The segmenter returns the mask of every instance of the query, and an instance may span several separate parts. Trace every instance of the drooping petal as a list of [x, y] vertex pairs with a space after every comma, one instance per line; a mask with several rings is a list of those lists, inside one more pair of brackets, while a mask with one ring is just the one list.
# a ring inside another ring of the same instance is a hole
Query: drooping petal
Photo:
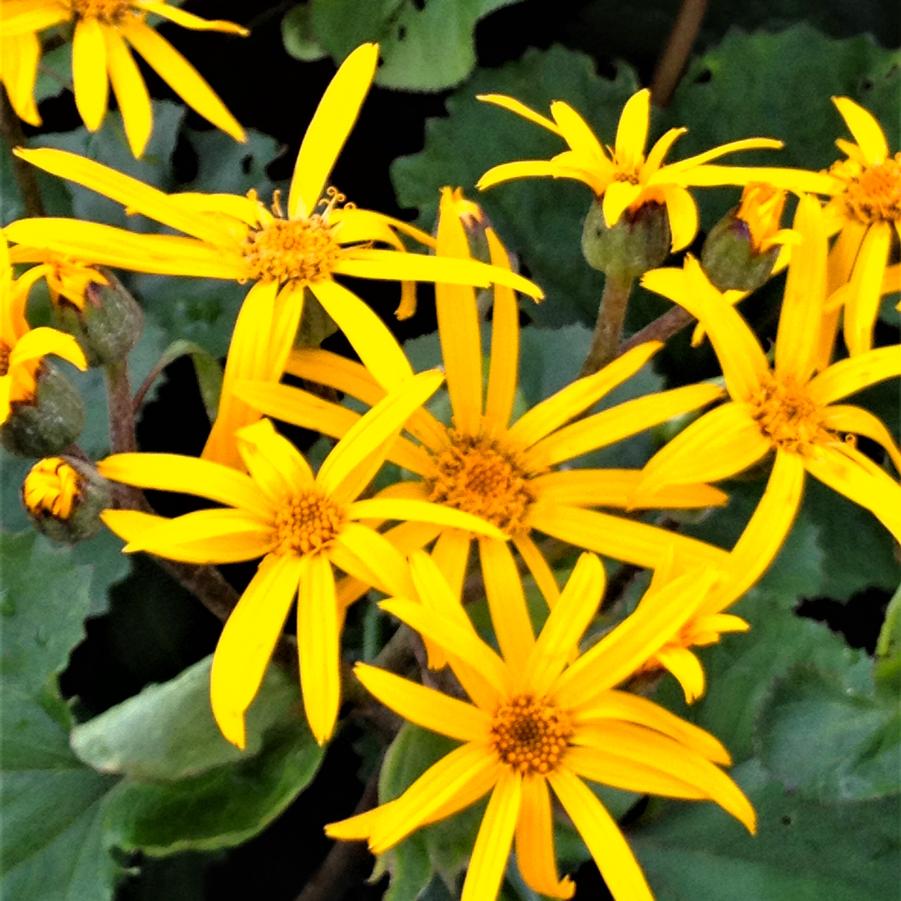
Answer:
[[210, 689], [213, 714], [224, 736], [240, 749], [246, 745], [245, 715], [259, 688], [297, 591], [301, 562], [297, 557], [271, 555], [265, 558], [224, 626], [213, 657]]
[[851, 355], [863, 353], [872, 349], [874, 329], [883, 292], [882, 287], [892, 243], [892, 226], [886, 222], [877, 222], [868, 229], [855, 262], [845, 306], [843, 323], [845, 342]]
[[525, 663], [524, 683], [529, 691], [540, 697], [546, 694], [567, 663], [597, 611], [603, 597], [606, 581], [603, 563], [593, 554], [584, 553], [580, 556], [575, 567], [548, 618]]
[[138, 158], [142, 156], [152, 133], [153, 119], [152, 103], [143, 78], [127, 44], [116, 28], [104, 28], [103, 32], [106, 42], [106, 49], [110, 81], [120, 110], [127, 139], [134, 156]]
[[494, 105], [520, 116], [562, 137], [561, 129], [556, 122], [536, 112], [517, 99], [509, 96], [498, 94], [481, 94], [476, 96], [477, 100]]
[[702, 666], [696, 655], [688, 647], [666, 647], [657, 653], [656, 661], [672, 675], [679, 683], [682, 689], [686, 703], [691, 704], [703, 696], [706, 689], [706, 677]]
[[671, 234], [671, 249], [674, 253], [684, 249], [693, 241], [699, 230], [699, 214], [697, 204], [691, 194], [681, 186], [664, 186], [662, 190]]
[[266, 498], [262, 497], [253, 480], [239, 471], [215, 462], [175, 454], [143, 453], [118, 453], [96, 463], [99, 473], [108, 479], [142, 488], [186, 493], [243, 509], [264, 519], [272, 516], [273, 508]]
[[73, 88], [78, 111], [88, 130], [94, 132], [101, 126], [107, 110], [109, 83], [107, 73], [107, 58], [106, 43], [102, 26], [97, 18], [85, 18], [78, 21], [74, 30], [72, 49]]
[[476, 707], [429, 687], [415, 683], [382, 669], [357, 662], [354, 668], [355, 674], [371, 694], [406, 720], [434, 732], [465, 742], [472, 741], [477, 742], [487, 740], [491, 719], [488, 713]]
[[221, 130], [240, 142], [246, 141], [244, 130], [222, 101], [191, 63], [154, 29], [139, 21], [132, 21], [123, 25], [121, 29], [132, 46], [186, 104]]
[[615, 822], [592, 791], [571, 771], [562, 766], [548, 777], [551, 786], [592, 855], [615, 901], [653, 901], [653, 897], [638, 863]]
[[861, 435], [877, 443], [886, 451], [897, 471], [901, 472], [901, 452], [890, 431], [880, 419], [861, 407], [850, 405], [831, 405], [826, 408], [822, 421], [823, 426], [834, 431]]
[[521, 580], [512, 554], [505, 542], [482, 537], [479, 541], [480, 560], [488, 606], [494, 631], [503, 657], [513, 672], [521, 673], [536, 642]]
[[705, 414], [686, 428], [654, 455], [645, 467], [644, 491], [672, 484], [687, 484], [720, 480], [741, 472], [756, 463], [772, 450], [772, 443], [762, 434], [747, 404], [728, 402]]
[[338, 714], [340, 702], [340, 627], [335, 590], [334, 574], [328, 557], [324, 554], [309, 554], [300, 559], [299, 583], [300, 593], [297, 609], [297, 636], [301, 683], [305, 712], [314, 737], [321, 746], [331, 737]]
[[375, 74], [378, 58], [378, 44], [364, 43], [355, 49], [344, 61], [329, 84], [305, 133], [295, 165], [289, 192], [288, 209], [290, 218], [306, 217], [315, 212], [316, 205], [323, 192], [334, 165], [356, 121]]
[[509, 431], [510, 440], [528, 447], [533, 445], [571, 419], [577, 416], [640, 370], [663, 345], [659, 342], [646, 342], [628, 351], [596, 373], [576, 380], [553, 395], [537, 404], [516, 421]]
[[583, 171], [565, 167], [552, 160], [525, 160], [505, 163], [494, 166], [485, 172], [477, 183], [477, 188], [482, 191], [501, 183], [517, 179], [537, 177], [567, 178], [581, 181], [593, 189], [600, 188], [599, 181]]
[[554, 829], [552, 807], [546, 778], [528, 775], [522, 779], [521, 808], [516, 826], [515, 841], [517, 864], [524, 881], [535, 891], [547, 896], [564, 899], [572, 898], [576, 887], [569, 877], [559, 878], [557, 868], [554, 841]]
[[489, 800], [475, 843], [461, 894], [461, 901], [479, 901], [496, 897], [500, 888], [513, 840], [521, 802], [521, 777], [507, 768], [501, 774]]
[[603, 194], [602, 207], [605, 223], [608, 228], [613, 228], [619, 221], [622, 215], [639, 197], [642, 191], [641, 186], [627, 181], [612, 181], [606, 187]]
[[580, 548], [641, 567], [655, 568], [672, 555], [686, 566], [722, 566], [725, 553], [720, 549], [683, 535], [647, 524], [593, 510], [587, 510], [568, 505], [539, 502], [533, 506], [530, 518], [532, 528]]
[[847, 97], [833, 97], [832, 100], [841, 115], [863, 154], [865, 161], [872, 165], [882, 163], [889, 156], [889, 149], [884, 132], [875, 117], [864, 108]]
[[443, 380], [443, 375], [436, 370], [430, 370], [410, 378], [389, 394], [353, 425], [326, 458], [316, 477], [317, 485], [335, 499], [346, 502], [354, 499], [366, 487], [381, 465], [392, 442], [413, 410], [424, 403], [438, 388]]
[[51, 327], [41, 326], [25, 333], [16, 343], [9, 355], [8, 365], [10, 373], [23, 363], [43, 358], [48, 355], [55, 355], [84, 371], [87, 367], [87, 362], [80, 346], [74, 337]]
[[854, 448], [848, 445], [821, 447], [805, 458], [806, 469], [815, 477], [839, 493], [868, 510], [891, 532], [896, 541], [901, 542], [901, 486], [883, 470]]

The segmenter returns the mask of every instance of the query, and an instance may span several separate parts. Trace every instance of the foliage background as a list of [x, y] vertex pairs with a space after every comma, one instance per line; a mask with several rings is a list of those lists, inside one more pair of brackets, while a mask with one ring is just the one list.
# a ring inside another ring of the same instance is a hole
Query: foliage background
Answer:
[[[321, 825], [351, 812], [381, 756], [379, 737], [366, 717], [352, 717], [322, 755], [301, 724], [295, 686], [275, 670], [254, 709], [253, 738], [243, 758], [220, 738], [208, 713], [206, 674], [219, 623], [145, 559], [124, 559], [108, 534], [69, 551], [29, 532], [16, 495], [26, 463], [3, 457], [2, 564], [2, 888], [9, 901], [199, 899], [246, 895], [275, 900], [296, 898], [329, 849]], [[255, 186], [264, 197], [288, 177], [302, 132], [340, 57], [362, 40], [380, 39], [386, 63], [332, 179], [356, 203], [432, 224], [440, 184], [471, 185], [494, 162], [555, 149], [546, 135], [472, 99], [484, 89], [510, 93], [539, 106], [563, 97], [610, 136], [621, 104], [637, 85], [648, 83], [679, 4], [674, 0], [648, 0], [633, 17], [619, 3], [527, 0], [311, 0], [305, 4], [198, 0], [191, 11], [249, 24], [254, 34], [245, 41], [163, 27], [252, 131], [248, 145], [238, 146], [174, 103], [163, 83], [147, 74], [156, 105], [155, 135], [144, 161], [131, 160], [115, 113], [96, 137], [81, 129], [65, 81], [66, 48], [51, 53], [40, 86], [45, 127], [29, 143], [78, 150], [168, 189], [243, 191]], [[711, 685], [707, 698], [687, 714], [722, 738], [737, 759], [736, 775], [759, 809], [762, 834], [753, 841], [708, 805], [677, 805], [608, 793], [661, 899], [780, 901], [785, 898], [868, 901], [897, 891], [899, 627], [898, 566], [891, 540], [866, 513], [812, 484], [794, 534], [769, 576], [737, 609], [755, 629], [702, 653]], [[840, 123], [827, 98], [846, 93], [873, 109], [898, 147], [901, 15], [892, 0], [751, 2], [711, 5], [690, 66], [670, 107], [655, 113], [654, 134], [675, 123], [690, 126], [681, 154], [746, 135], [773, 135], [789, 142], [779, 162], [814, 167], [829, 163]], [[583, 264], [577, 241], [588, 197], [581, 185], [535, 182], [507, 185], [480, 198], [501, 232], [549, 296], [524, 332], [524, 400], [534, 403], [572, 378], [585, 351], [602, 279]], [[243, 289], [218, 282], [133, 276], [126, 280], [146, 308], [147, 329], [130, 362], [136, 384], [175, 340], [186, 339], [221, 357]], [[389, 860], [392, 901], [447, 899], [478, 820], [465, 816], [408, 840]], [[206, 435], [206, 414], [189, 357], [172, 362], [138, 423], [141, 448], [197, 454]], [[384, 790], [400, 789], [442, 751], [436, 738], [407, 727], [389, 750], [381, 779]], [[713, 356], [676, 340], [638, 390], [647, 391], [714, 374]], [[116, 205], [49, 179], [41, 181], [48, 212], [125, 224]], [[752, 479], [732, 485], [733, 502], [692, 531], [719, 543], [734, 539], [762, 486]], [[371, 604], [355, 607], [344, 642], [348, 656], [372, 658], [392, 629]], [[90, 410], [84, 448], [98, 455], [105, 451], [105, 402], [97, 373], [79, 378]], [[434, 318], [424, 295], [416, 318], [395, 328], [423, 364], [435, 359]], [[561, 858], [578, 872], [579, 898], [603, 897], [598, 875], [573, 836], [562, 836]], [[764, 337], [774, 330], [778, 283], [751, 300], [744, 310]], [[382, 898], [389, 876], [363, 884], [371, 862], [362, 857], [348, 881], [347, 899]], [[0, 169], [4, 223], [23, 214], [5, 151]], [[890, 424], [900, 421], [896, 389], [870, 390], [865, 402]], [[664, 438], [656, 434], [625, 446], [619, 465], [639, 465]], [[735, 200], [729, 191], [708, 191], [702, 206], [706, 228]], [[635, 329], [664, 309], [662, 301], [639, 294], [629, 324]], [[362, 294], [390, 321], [394, 292], [366, 283]], [[535, 899], [510, 871], [505, 899]], [[224, 568], [238, 587], [248, 579], [247, 567]], [[163, 513], [184, 512], [169, 498], [152, 498]], [[677, 694], [666, 684], [660, 694], [679, 711]], [[887, 320], [880, 337], [897, 340]], [[304, 447], [314, 436], [294, 433]]]

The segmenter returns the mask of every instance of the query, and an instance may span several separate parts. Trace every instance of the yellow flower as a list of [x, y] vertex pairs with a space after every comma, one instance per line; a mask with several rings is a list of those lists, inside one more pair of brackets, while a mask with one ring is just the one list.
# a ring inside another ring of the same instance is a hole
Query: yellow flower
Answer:
[[901, 345], [877, 349], [842, 360], [815, 375], [826, 294], [827, 240], [822, 211], [817, 201], [806, 196], [800, 203], [793, 227], [802, 240], [793, 249], [775, 346], [775, 364], [771, 367], [760, 344], [741, 317], [709, 282], [695, 259], [688, 258], [683, 269], [659, 269], [645, 274], [642, 284], [683, 306], [705, 326], [722, 367], [731, 400], [702, 416], [657, 453], [645, 467], [645, 488], [718, 480], [737, 474], [775, 451], [774, 467], [763, 500], [772, 494], [784, 499], [770, 506], [769, 527], [765, 540], [769, 562], [785, 538], [799, 504], [805, 471], [870, 511], [901, 541], [901, 486], [855, 447], [853, 435], [861, 435], [882, 445], [897, 468], [901, 468], [901, 454], [886, 426], [866, 409], [837, 402], [879, 381], [901, 375]]
[[106, 285], [110, 282], [101, 272], [88, 263], [54, 252], [17, 245], [9, 249], [9, 257], [12, 264], [41, 264], [41, 273], [47, 284], [52, 301], [56, 304], [63, 298], [80, 311], [84, 308], [87, 288], [92, 284]]
[[4, 0], [3, 7], [0, 11], [0, 83], [6, 92], [13, 110], [20, 119], [34, 126], [39, 126], [42, 122], [34, 96], [41, 51], [40, 39], [33, 33], [26, 33], [12, 37], [5, 36], [6, 7], [11, 0]]
[[77, 471], [61, 457], [50, 457], [38, 461], [29, 471], [23, 484], [22, 497], [24, 505], [30, 514], [36, 517], [51, 516], [60, 520], [68, 520], [74, 504], [80, 496], [81, 486], [81, 479]]
[[315, 476], [301, 454], [264, 419], [239, 431], [238, 447], [249, 475], [215, 462], [169, 454], [131, 453], [114, 455], [97, 464], [99, 473], [108, 479], [145, 488], [183, 492], [228, 505], [169, 519], [132, 510], [105, 510], [104, 523], [128, 542], [125, 552], [146, 551], [175, 560], [200, 564], [227, 563], [264, 558], [227, 622], [215, 651], [211, 677], [211, 699], [214, 716], [227, 740], [242, 748], [245, 742], [244, 715], [255, 696], [299, 587], [298, 645], [304, 704], [314, 737], [322, 744], [331, 735], [339, 708], [339, 637], [343, 615], [336, 596], [333, 566], [385, 592], [406, 594], [409, 590], [408, 564], [396, 548], [365, 521], [385, 519], [440, 523], [495, 536], [500, 532], [475, 517], [422, 501], [402, 499], [357, 500], [383, 462], [385, 445], [396, 435], [411, 412], [438, 388], [444, 377], [435, 370], [415, 376], [373, 408], [332, 450]]
[[744, 186], [739, 207], [735, 217], [746, 225], [753, 250], [759, 254], [764, 253], [777, 245], [783, 245], [792, 240], [793, 232], [788, 229], [780, 229], [781, 219], [785, 203], [786, 191], [769, 184], [754, 182]]
[[[389, 459], [413, 474], [414, 479], [391, 486], [386, 494], [432, 501], [485, 518], [501, 530], [525, 562], [549, 604], [553, 605], [560, 589], [533, 536], [536, 531], [638, 566], [654, 566], [672, 554], [686, 565], [712, 565], [726, 558], [722, 550], [652, 525], [588, 508], [698, 507], [723, 503], [726, 496], [705, 485], [680, 486], [678, 490], [646, 493], [638, 489], [642, 473], [636, 470], [566, 468], [567, 462], [715, 400], [724, 392], [714, 384], [692, 385], [639, 398], [568, 424], [637, 372], [663, 346], [656, 342], [638, 346], [598, 373], [576, 381], [515, 419], [513, 413], [519, 370], [519, 311], [514, 292], [502, 284], [495, 287], [487, 387], [483, 387], [482, 345], [477, 300], [471, 288], [439, 283], [436, 287], [437, 320], [450, 404], [450, 421], [442, 422], [426, 409], [418, 410], [405, 427], [415, 441], [402, 437], [386, 450]], [[532, 633], [516, 574], [516, 561], [508, 543], [457, 529], [416, 526], [396, 535], [406, 551], [421, 547], [437, 538], [434, 554], [457, 592], [463, 582], [472, 540], [476, 538], [489, 601], [494, 617], [511, 616], [524, 635]], [[269, 416], [339, 437], [358, 421], [359, 414], [303, 390], [272, 383], [247, 383], [236, 387], [237, 394]], [[304, 348], [291, 354], [286, 371], [303, 379], [327, 385], [372, 406], [385, 393], [363, 366], [324, 350]], [[472, 215], [471, 204], [447, 188], [442, 193], [437, 238], [439, 254], [465, 259], [469, 251], [462, 219]], [[491, 228], [485, 233], [495, 267], [510, 267], [509, 256]]]
[[478, 635], [433, 561], [421, 551], [411, 559], [412, 578], [422, 602], [395, 598], [380, 605], [442, 647], [469, 700], [461, 700], [371, 666], [358, 664], [355, 671], [370, 693], [410, 722], [464, 743], [428, 769], [401, 796], [373, 810], [326, 827], [328, 836], [345, 840], [367, 839], [374, 854], [386, 851], [423, 826], [456, 813], [491, 793], [474, 848], [462, 893], [462, 901], [492, 901], [497, 895], [512, 844], [525, 882], [536, 892], [556, 898], [572, 898], [574, 883], [558, 876], [555, 861], [551, 791], [579, 831], [616, 901], [644, 901], [653, 895], [621, 831], [583, 779], [631, 791], [695, 800], [713, 800], [754, 832], [755, 812], [739, 788], [717, 765], [729, 765], [729, 754], [714, 737], [646, 699], [617, 689], [684, 621], [716, 576], [698, 571], [686, 573], [663, 588], [592, 648], [573, 660], [572, 651], [593, 619], [604, 588], [604, 570], [595, 555], [583, 554], [538, 638], [500, 658]]
[[[828, 170], [834, 181], [826, 213], [829, 232], [840, 231], [839, 236], [830, 254], [829, 269], [830, 294], [849, 282], [847, 291], [843, 293], [845, 344], [852, 355], [868, 351], [872, 347], [874, 327], [882, 294], [881, 290], [893, 243], [897, 246], [897, 236], [901, 236], [901, 152], [891, 153], [884, 133], [877, 120], [866, 110], [847, 97], [834, 97], [833, 101], [854, 138], [854, 142], [840, 139], [835, 142], [848, 158], [834, 163]], [[829, 354], [840, 311], [840, 304], [831, 314], [824, 344], [824, 353]]]
[[0, 39], [4, 57], [2, 77], [17, 115], [34, 125], [41, 124], [33, 96], [40, 51], [39, 33], [48, 28], [70, 23], [74, 26], [72, 40], [72, 68], [76, 106], [87, 129], [93, 132], [101, 127], [107, 110], [110, 83], [121, 112], [128, 142], [135, 157], [142, 156], [152, 131], [152, 109], [150, 97], [130, 48], [134, 49], [186, 104], [238, 141], [246, 140], [243, 129], [201, 75], [170, 43], [145, 21], [148, 13], [193, 30], [207, 30], [246, 35], [248, 30], [232, 22], [205, 20], [161, 0], [4, 0], [0, 28]]
[[[335, 277], [461, 282], [487, 288], [496, 279], [538, 298], [541, 290], [519, 275], [472, 260], [452, 260], [407, 253], [397, 233], [405, 233], [427, 245], [435, 243], [429, 235], [390, 217], [342, 203], [344, 197], [325, 184], [349, 134], [374, 76], [379, 51], [376, 44], [363, 44], [347, 58], [328, 87], [306, 133], [297, 158], [285, 215], [277, 196], [271, 213], [251, 192], [250, 196], [187, 194], [171, 196], [89, 160], [57, 150], [18, 150], [19, 155], [44, 169], [82, 184], [191, 237], [134, 234], [99, 224], [47, 218], [18, 221], [7, 228], [11, 240], [108, 265], [145, 272], [254, 281], [238, 315], [228, 355], [218, 416], [203, 454], [208, 458], [240, 466], [234, 430], [259, 418], [253, 410], [234, 396], [233, 386], [238, 379], [279, 380], [301, 319], [305, 290], [309, 288], [380, 383], [390, 389], [413, 373], [397, 342], [376, 314]], [[402, 300], [402, 311], [413, 312], [410, 292]]]
[[0, 425], [9, 419], [14, 403], [32, 401], [35, 395], [38, 373], [44, 356], [55, 355], [83, 370], [88, 367], [85, 357], [75, 338], [50, 327], [29, 328], [25, 314], [29, 291], [36, 281], [46, 274], [45, 267], [37, 266], [24, 273], [18, 280], [14, 279], [5, 235], [0, 232]]
[[671, 128], [645, 154], [650, 118], [650, 90], [644, 89], [634, 94], [625, 105], [620, 118], [613, 147], [605, 147], [580, 115], [564, 101], [554, 101], [550, 108], [552, 118], [545, 117], [513, 98], [502, 95], [481, 95], [478, 99], [504, 108], [552, 132], [566, 142], [568, 149], [548, 160], [515, 161], [495, 166], [483, 175], [478, 184], [481, 190], [511, 179], [546, 176], [579, 180], [589, 186], [600, 201], [607, 226], [612, 228], [627, 210], [631, 215], [646, 204], [665, 204], [671, 233], [672, 249], [676, 251], [689, 245], [698, 232], [698, 212], [694, 199], [686, 188], [726, 185], [744, 185], [751, 181], [765, 182], [794, 190], [826, 191], [828, 187], [828, 178], [801, 170], [754, 167], [730, 167], [707, 164], [721, 156], [744, 150], [782, 148], [782, 141], [764, 138], [752, 138], [731, 142], [674, 163], [664, 164], [664, 160], [676, 140], [686, 132], [685, 128]]

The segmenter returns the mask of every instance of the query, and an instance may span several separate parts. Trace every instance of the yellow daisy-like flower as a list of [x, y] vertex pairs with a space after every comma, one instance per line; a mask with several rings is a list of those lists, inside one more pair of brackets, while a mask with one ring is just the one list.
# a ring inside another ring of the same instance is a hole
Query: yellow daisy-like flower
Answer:
[[52, 301], [57, 304], [61, 297], [79, 310], [84, 309], [87, 289], [92, 284], [106, 285], [110, 282], [100, 271], [88, 263], [50, 251], [30, 248], [22, 245], [17, 245], [9, 249], [9, 257], [12, 264], [41, 264], [41, 276], [45, 279]]
[[13, 106], [20, 118], [36, 126], [41, 122], [33, 97], [40, 52], [39, 32], [51, 27], [72, 23], [72, 68], [76, 106], [86, 127], [92, 132], [100, 129], [107, 110], [110, 83], [121, 112], [128, 142], [135, 157], [142, 156], [152, 131], [152, 106], [148, 91], [132, 53], [132, 47], [187, 105], [238, 141], [246, 140], [242, 127], [195, 68], [170, 43], [145, 21], [149, 13], [189, 29], [247, 35], [247, 29], [228, 21], [203, 19], [161, 0], [4, 0], [0, 17], [0, 42], [3, 51], [2, 78]]
[[481, 95], [478, 99], [500, 106], [550, 131], [566, 142], [568, 149], [548, 160], [529, 160], [504, 163], [487, 170], [478, 183], [478, 188], [485, 189], [509, 180], [531, 177], [574, 178], [588, 185], [600, 201], [607, 226], [612, 228], [627, 211], [631, 215], [647, 204], [665, 205], [670, 228], [673, 251], [684, 248], [694, 239], [699, 226], [697, 205], [687, 188], [746, 184], [753, 181], [779, 185], [793, 191], [826, 191], [829, 181], [820, 175], [799, 170], [759, 167], [731, 167], [708, 164], [713, 160], [738, 151], [758, 149], [780, 149], [784, 142], [766, 138], [752, 138], [731, 142], [673, 163], [663, 163], [675, 141], [686, 132], [686, 128], [671, 128], [646, 152], [650, 115], [650, 90], [644, 89], [634, 94], [623, 107], [613, 147], [604, 147], [584, 119], [567, 103], [555, 100], [550, 107], [551, 119], [541, 115], [514, 98], [503, 95]]
[[[497, 280], [539, 298], [541, 290], [520, 275], [473, 260], [449, 260], [406, 252], [397, 232], [407, 234], [427, 245], [435, 243], [428, 234], [377, 212], [340, 205], [344, 198], [326, 183], [374, 78], [378, 55], [377, 44], [364, 44], [347, 57], [327, 89], [301, 144], [284, 212], [277, 199], [271, 212], [255, 196], [185, 194], [171, 196], [82, 157], [56, 150], [18, 150], [19, 155], [47, 171], [75, 181], [190, 237], [135, 234], [100, 224], [48, 218], [19, 220], [7, 228], [11, 240], [107, 265], [144, 272], [254, 281], [237, 318], [228, 356], [218, 416], [203, 455], [231, 465], [241, 465], [234, 438], [234, 430], [259, 418], [257, 413], [234, 396], [234, 384], [240, 379], [279, 380], [301, 318], [307, 287], [340, 328], [379, 383], [391, 389], [413, 373], [394, 337], [375, 313], [335, 276], [396, 280], [457, 282], [485, 287]], [[405, 293], [400, 312], [413, 312], [412, 294]]]
[[827, 273], [827, 239], [823, 214], [816, 199], [802, 198], [793, 226], [802, 239], [793, 249], [775, 346], [775, 364], [771, 367], [759, 342], [745, 322], [710, 283], [695, 259], [687, 259], [683, 270], [659, 269], [645, 274], [642, 284], [683, 306], [704, 324], [722, 367], [731, 401], [710, 411], [689, 426], [650, 460], [645, 470], [645, 488], [724, 479], [738, 473], [775, 452], [774, 468], [764, 496], [775, 493], [784, 500], [772, 506], [767, 551], [771, 560], [788, 531], [799, 504], [805, 471], [870, 511], [901, 541], [901, 485], [854, 446], [853, 435], [861, 435], [882, 445], [897, 468], [901, 468], [901, 453], [887, 427], [876, 417], [860, 407], [837, 402], [877, 382], [901, 375], [901, 345], [873, 350], [839, 361], [815, 375], [826, 295]]
[[9, 419], [14, 403], [33, 401], [37, 385], [37, 378], [43, 357], [53, 354], [83, 370], [87, 368], [87, 362], [81, 348], [72, 336], [49, 327], [30, 328], [25, 315], [29, 292], [34, 283], [46, 274], [45, 266], [35, 266], [18, 279], [14, 279], [5, 236], [0, 232], [0, 425]]
[[555, 859], [551, 791], [579, 831], [616, 901], [646, 901], [653, 897], [642, 872], [618, 826], [583, 779], [637, 792], [696, 800], [713, 800], [754, 832], [755, 812], [737, 785], [718, 766], [730, 764], [729, 754], [713, 736], [647, 700], [615, 688], [637, 670], [685, 620], [717, 576], [697, 571], [684, 574], [664, 587], [591, 649], [574, 659], [572, 653], [595, 614], [604, 589], [604, 570], [595, 555], [583, 554], [538, 638], [502, 658], [480, 639], [433, 561], [421, 551], [411, 558], [412, 578], [422, 603], [396, 598], [380, 605], [445, 649], [451, 667], [470, 700], [461, 700], [371, 666], [358, 664], [355, 672], [371, 693], [410, 722], [464, 743], [431, 767], [397, 798], [373, 810], [326, 827], [328, 836], [345, 840], [367, 839], [373, 853], [385, 852], [417, 829], [453, 814], [491, 793], [474, 848], [462, 893], [462, 901], [492, 901], [497, 895], [512, 844], [523, 880], [536, 892], [556, 898], [572, 898], [573, 881], [558, 876]]
[[[487, 519], [503, 532], [528, 567], [549, 604], [554, 605], [560, 589], [533, 536], [536, 531], [635, 565], [654, 567], [671, 554], [684, 565], [717, 565], [727, 556], [723, 550], [655, 526], [590, 508], [673, 508], [718, 505], [726, 496], [704, 484], [644, 493], [639, 487], [642, 474], [638, 470], [565, 468], [570, 461], [722, 397], [722, 388], [709, 384], [692, 385], [639, 398], [568, 424], [637, 372], [663, 346], [655, 341], [635, 348], [598, 373], [576, 381], [515, 419], [513, 413], [519, 370], [519, 310], [513, 290], [499, 284], [495, 289], [487, 386], [483, 386], [482, 346], [477, 302], [472, 288], [438, 283], [436, 287], [437, 320], [450, 403], [450, 420], [444, 423], [424, 408], [415, 412], [406, 428], [413, 440], [403, 437], [386, 450], [388, 458], [416, 476], [386, 489], [387, 496], [428, 500]], [[453, 528], [427, 528], [417, 525], [396, 535], [406, 551], [421, 547], [438, 537], [433, 554], [455, 590], [461, 589], [473, 538], [477, 538], [482, 571], [494, 617], [512, 617], [526, 642], [533, 635], [516, 574], [517, 565], [509, 543]], [[274, 418], [340, 437], [358, 421], [359, 413], [300, 389], [271, 383], [237, 385], [237, 394]], [[385, 393], [361, 365], [318, 348], [294, 351], [286, 370], [299, 378], [328, 385], [371, 406]], [[472, 204], [447, 188], [442, 193], [437, 237], [438, 253], [465, 259], [470, 253], [461, 216], [472, 216]], [[485, 234], [495, 267], [510, 267], [508, 254], [490, 227]]]
[[[852, 356], [872, 349], [873, 331], [882, 294], [882, 285], [893, 246], [901, 235], [901, 151], [891, 154], [883, 129], [872, 114], [847, 97], [834, 97], [833, 101], [854, 138], [854, 142], [838, 138], [836, 144], [848, 158], [834, 163], [828, 170], [834, 181], [826, 213], [829, 232], [839, 231], [839, 236], [830, 254], [829, 282], [830, 294], [849, 282], [847, 291], [843, 293], [845, 343]], [[826, 334], [831, 339], [835, 332], [841, 307], [833, 311]]]
[[107, 526], [127, 541], [126, 552], [145, 551], [174, 560], [199, 564], [229, 563], [263, 558], [256, 573], [226, 623], [215, 652], [211, 676], [211, 709], [225, 737], [240, 748], [245, 744], [245, 714], [257, 692], [291, 606], [299, 590], [297, 634], [304, 705], [313, 734], [321, 744], [330, 737], [337, 717], [340, 697], [339, 642], [344, 610], [336, 598], [333, 566], [389, 594], [409, 593], [408, 564], [394, 545], [365, 522], [373, 520], [411, 520], [454, 526], [498, 537], [498, 530], [472, 516], [424, 501], [400, 499], [358, 499], [384, 460], [385, 447], [399, 432], [405, 420], [444, 380], [440, 373], [432, 371], [413, 377], [377, 405], [334, 447], [315, 476], [303, 456], [264, 419], [239, 431], [238, 447], [249, 475], [215, 462], [171, 454], [129, 453], [109, 456], [96, 467], [105, 478], [144, 488], [183, 492], [228, 505], [168, 519], [132, 510], [106, 510], [102, 516]]
[[35, 517], [50, 516], [60, 520], [67, 520], [81, 492], [81, 478], [77, 471], [61, 457], [51, 457], [40, 460], [31, 468], [24, 481], [22, 488], [22, 500], [27, 511]]

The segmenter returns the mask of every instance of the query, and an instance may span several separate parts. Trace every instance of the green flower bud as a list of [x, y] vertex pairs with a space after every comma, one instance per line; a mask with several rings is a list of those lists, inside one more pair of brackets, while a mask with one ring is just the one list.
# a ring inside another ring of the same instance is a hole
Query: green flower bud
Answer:
[[31, 468], [22, 485], [22, 502], [38, 530], [53, 540], [66, 543], [75, 543], [97, 534], [101, 526], [100, 512], [110, 506], [112, 499], [111, 487], [90, 464], [73, 458], [57, 456], [41, 459]]
[[669, 255], [671, 243], [671, 233], [665, 207], [656, 203], [644, 203], [633, 213], [627, 210], [612, 228], [606, 225], [601, 204], [594, 201], [585, 218], [582, 236], [582, 253], [589, 265], [596, 269], [619, 278], [636, 278], [645, 272], [660, 265]]
[[72, 295], [58, 297], [54, 307], [57, 323], [61, 329], [73, 335], [78, 341], [84, 352], [90, 366], [94, 367], [122, 361], [138, 341], [143, 327], [143, 314], [139, 305], [119, 281], [109, 271], [103, 271], [106, 283], [91, 281], [86, 284], [80, 303], [75, 302]]
[[7, 450], [18, 455], [30, 457], [39, 457], [58, 453], [77, 439], [84, 425], [85, 412], [80, 395], [67, 379], [48, 362], [43, 361], [36, 374], [36, 387], [34, 395], [30, 399], [12, 402], [9, 417], [0, 429], [0, 439]]

